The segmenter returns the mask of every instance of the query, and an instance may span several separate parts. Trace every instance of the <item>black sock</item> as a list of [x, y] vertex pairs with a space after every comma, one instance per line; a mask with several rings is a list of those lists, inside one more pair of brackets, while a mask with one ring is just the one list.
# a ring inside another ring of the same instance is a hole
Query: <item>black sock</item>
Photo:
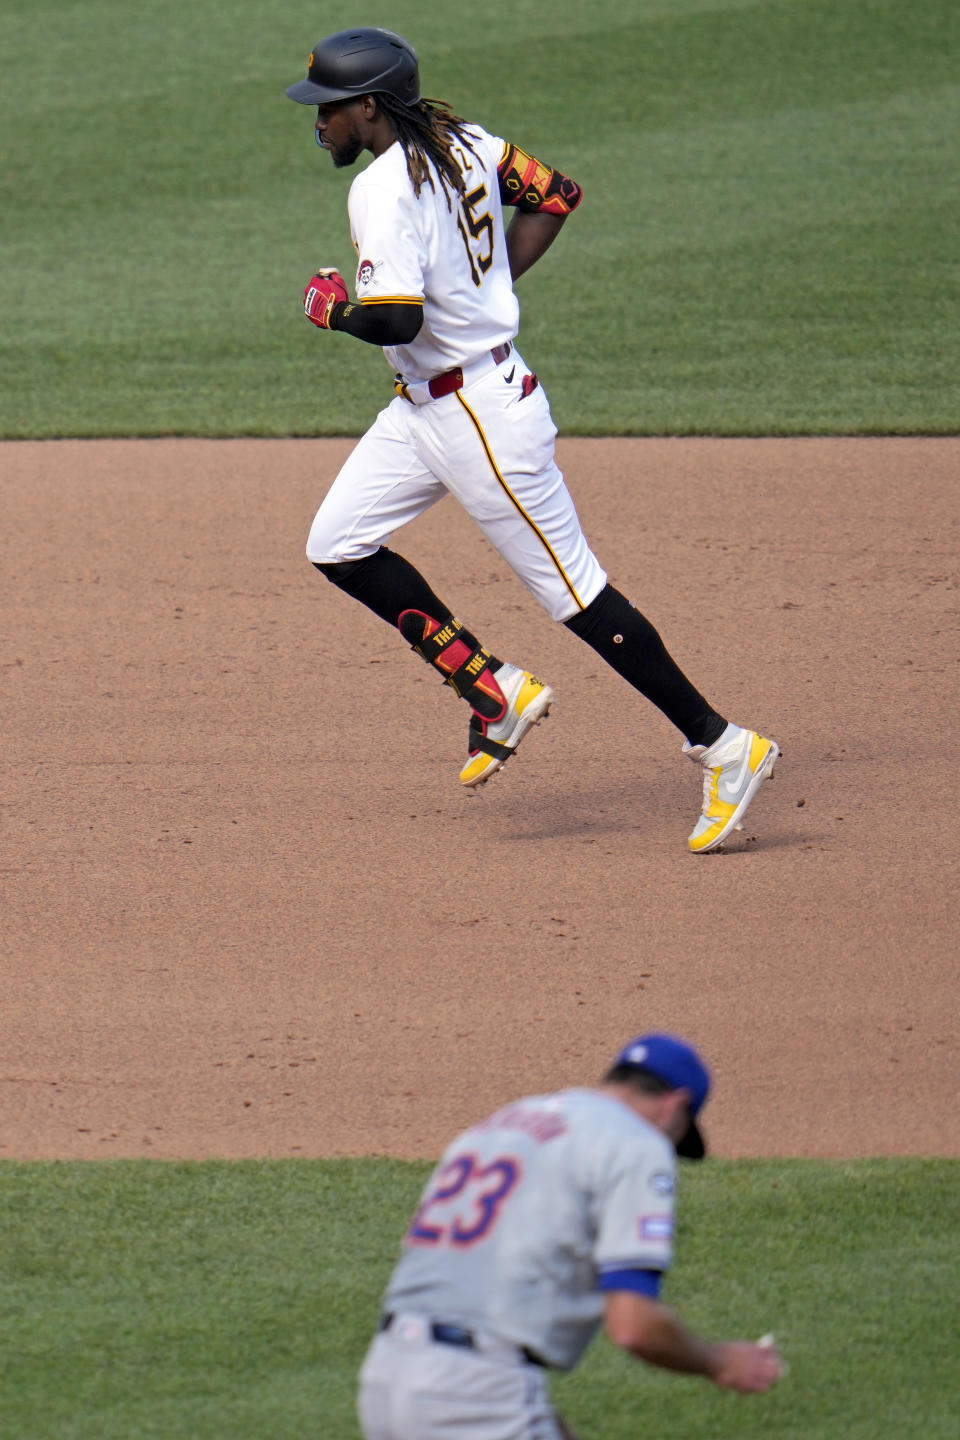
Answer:
[[655, 628], [620, 592], [608, 584], [584, 610], [565, 622], [568, 628], [584, 640], [625, 679], [661, 710], [692, 744], [710, 745], [721, 735], [727, 723], [692, 685], [670, 656]]
[[313, 562], [316, 568], [341, 589], [361, 602], [392, 626], [398, 626], [401, 614], [408, 610], [420, 610], [442, 625], [453, 618], [452, 613], [434, 593], [422, 575], [401, 555], [382, 546], [373, 554], [357, 561], [332, 563]]

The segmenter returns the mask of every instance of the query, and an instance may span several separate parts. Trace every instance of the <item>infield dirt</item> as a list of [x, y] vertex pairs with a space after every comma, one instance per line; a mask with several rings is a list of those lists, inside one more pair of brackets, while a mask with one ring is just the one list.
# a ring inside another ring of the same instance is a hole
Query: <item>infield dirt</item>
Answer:
[[720, 1155], [957, 1155], [957, 793], [959, 440], [566, 440], [558, 451], [586, 530], [611, 579], [655, 622], [681, 665], [724, 713], [777, 738], [784, 756], [726, 854], [693, 858], [684, 847], [701, 799], [699, 778], [671, 725], [538, 607], [451, 499], [395, 541], [488, 646], [550, 680], [556, 710], [481, 794], [460, 790], [467, 712], [387, 627], [324, 582], [302, 558], [310, 518], [352, 441], [169, 441], [4, 443], [0, 689], [5, 715], [2, 806], [3, 986], [0, 1158], [435, 1155], [455, 1128], [519, 1092], [593, 1081], [624, 1038], [644, 1028], [676, 1028], [704, 1046], [718, 1080], [704, 1127]]

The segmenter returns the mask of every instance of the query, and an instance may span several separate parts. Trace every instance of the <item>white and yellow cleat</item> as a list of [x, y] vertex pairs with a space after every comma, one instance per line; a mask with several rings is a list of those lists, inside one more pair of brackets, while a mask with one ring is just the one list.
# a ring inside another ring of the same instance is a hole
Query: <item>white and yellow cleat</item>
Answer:
[[729, 723], [722, 735], [709, 747], [684, 743], [683, 752], [702, 767], [704, 773], [702, 812], [688, 840], [688, 848], [695, 853], [705, 853], [717, 849], [732, 831], [741, 828], [742, 818], [763, 781], [772, 776], [775, 763], [780, 753], [778, 745], [754, 732]]
[[505, 664], [497, 671], [496, 679], [504, 695], [506, 706], [502, 718], [496, 721], [486, 720], [474, 712], [470, 719], [468, 760], [460, 773], [460, 781], [464, 786], [473, 787], [481, 785], [502, 768], [528, 731], [548, 714], [554, 699], [553, 690], [529, 673]]

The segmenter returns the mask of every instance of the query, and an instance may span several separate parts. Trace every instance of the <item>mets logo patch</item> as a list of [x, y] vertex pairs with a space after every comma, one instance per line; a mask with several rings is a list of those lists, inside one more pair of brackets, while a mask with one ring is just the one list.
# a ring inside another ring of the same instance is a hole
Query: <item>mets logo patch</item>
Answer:
[[674, 1178], [669, 1172], [663, 1171], [658, 1171], [651, 1175], [649, 1183], [652, 1189], [658, 1194], [664, 1196], [672, 1195], [674, 1191]]

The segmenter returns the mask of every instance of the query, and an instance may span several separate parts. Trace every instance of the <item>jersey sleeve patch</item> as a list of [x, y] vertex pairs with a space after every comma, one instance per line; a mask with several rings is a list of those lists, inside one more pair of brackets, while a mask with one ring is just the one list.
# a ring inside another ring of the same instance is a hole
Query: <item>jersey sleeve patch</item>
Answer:
[[514, 145], [507, 143], [498, 167], [499, 189], [502, 203], [532, 213], [542, 212], [556, 215], [565, 216], [578, 206], [582, 198], [582, 189], [576, 182], [552, 167], [546, 165]]
[[649, 1182], [650, 1186], [659, 1196], [672, 1196], [675, 1188], [674, 1176], [668, 1171], [657, 1171], [652, 1174]]
[[379, 278], [377, 272], [384, 266], [384, 261], [361, 258], [358, 263], [356, 278], [356, 286], [357, 296], [360, 304], [371, 304], [394, 303], [424, 305], [423, 295], [407, 295], [396, 293], [384, 293], [375, 287]]
[[673, 1217], [669, 1215], [650, 1215], [641, 1217], [638, 1224], [638, 1234], [641, 1239], [660, 1241], [671, 1241], [673, 1233]]
[[604, 1291], [629, 1291], [647, 1296], [655, 1299], [659, 1298], [660, 1290], [663, 1277], [660, 1271], [649, 1269], [640, 1269], [624, 1268], [601, 1272], [598, 1278], [598, 1287]]

